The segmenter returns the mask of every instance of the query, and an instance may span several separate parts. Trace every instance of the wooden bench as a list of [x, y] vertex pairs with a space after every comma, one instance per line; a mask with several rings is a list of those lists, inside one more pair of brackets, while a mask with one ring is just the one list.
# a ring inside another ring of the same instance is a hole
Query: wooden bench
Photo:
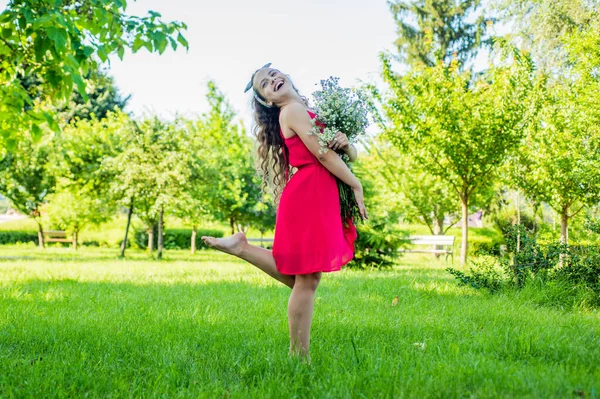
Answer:
[[448, 256], [452, 256], [453, 261], [454, 244], [455, 240], [455, 236], [435, 235], [431, 236], [409, 236], [407, 239], [411, 245], [426, 245], [432, 247], [428, 249], [399, 249], [399, 252], [414, 253], [446, 254], [446, 261]]
[[76, 245], [77, 239], [75, 234], [69, 239], [65, 231], [57, 230], [48, 230], [43, 232], [44, 236], [44, 242], [48, 243], [51, 242], [62, 242], [71, 243], [76, 250]]

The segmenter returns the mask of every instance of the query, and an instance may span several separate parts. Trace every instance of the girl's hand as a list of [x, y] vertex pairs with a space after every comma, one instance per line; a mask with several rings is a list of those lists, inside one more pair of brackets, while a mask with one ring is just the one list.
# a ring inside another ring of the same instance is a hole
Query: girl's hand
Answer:
[[340, 150], [344, 151], [348, 148], [349, 144], [349, 142], [347, 136], [343, 133], [339, 131], [338, 131], [333, 139], [329, 142], [328, 147], [336, 151], [339, 149]]
[[364, 198], [362, 185], [360, 185], [356, 187], [353, 187], [353, 190], [356, 201], [359, 208], [359, 212], [362, 219], [364, 220], [368, 219], [368, 217], [364, 202]]

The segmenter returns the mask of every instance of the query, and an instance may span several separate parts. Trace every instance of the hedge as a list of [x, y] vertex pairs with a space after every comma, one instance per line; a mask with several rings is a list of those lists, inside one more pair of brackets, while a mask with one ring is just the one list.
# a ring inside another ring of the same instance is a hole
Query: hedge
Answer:
[[38, 236], [37, 232], [25, 231], [17, 231], [5, 230], [0, 232], [0, 245], [12, 244], [33, 242], [38, 243]]
[[[165, 249], [191, 249], [191, 245], [192, 229], [167, 229], [164, 233], [164, 245]], [[198, 229], [196, 237], [196, 249], [206, 249], [208, 248], [200, 238], [203, 236], [223, 237], [224, 234], [222, 230], [208, 229]], [[148, 245], [148, 233], [144, 230], [136, 230], [134, 234], [134, 240], [139, 249], [146, 249]], [[157, 248], [158, 242], [158, 235], [155, 229], [153, 240], [154, 242], [153, 248]]]

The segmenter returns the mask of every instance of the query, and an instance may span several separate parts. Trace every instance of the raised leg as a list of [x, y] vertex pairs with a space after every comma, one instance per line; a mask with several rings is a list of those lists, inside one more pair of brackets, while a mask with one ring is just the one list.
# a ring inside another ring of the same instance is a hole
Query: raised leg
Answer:
[[235, 256], [247, 261], [277, 280], [291, 288], [294, 288], [295, 276], [281, 274], [276, 267], [275, 261], [270, 250], [249, 244], [243, 232], [238, 232], [231, 236], [224, 238], [218, 238], [207, 236], [201, 236], [202, 240], [209, 246], [221, 251]]
[[295, 355], [300, 354], [310, 363], [309, 347], [310, 345], [310, 332], [312, 321], [314, 305], [314, 298], [322, 273], [319, 272], [305, 275], [297, 275], [288, 304], [288, 317], [290, 333], [290, 353]]

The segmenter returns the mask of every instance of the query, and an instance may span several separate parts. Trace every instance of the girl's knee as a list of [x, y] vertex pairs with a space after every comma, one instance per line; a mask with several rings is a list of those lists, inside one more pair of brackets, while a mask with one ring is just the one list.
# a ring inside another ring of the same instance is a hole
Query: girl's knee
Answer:
[[300, 284], [302, 288], [309, 289], [316, 291], [321, 278], [322, 272], [318, 272], [316, 273], [307, 274], [301, 275], [296, 275], [296, 284]]

